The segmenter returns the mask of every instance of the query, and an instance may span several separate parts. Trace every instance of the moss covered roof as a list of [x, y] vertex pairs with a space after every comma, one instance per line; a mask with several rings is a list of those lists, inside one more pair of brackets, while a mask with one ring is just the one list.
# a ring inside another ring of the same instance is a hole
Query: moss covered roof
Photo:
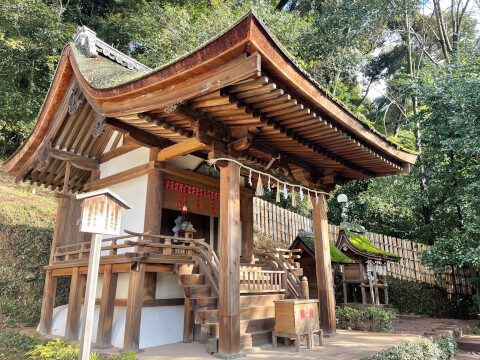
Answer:
[[383, 255], [391, 257], [399, 258], [399, 256], [382, 250], [374, 246], [366, 235], [364, 235], [343, 229], [348, 237], [351, 244], [358, 250], [372, 254], [376, 254]]
[[[337, 263], [354, 263], [354, 261], [341, 252], [330, 240], [330, 251], [331, 261]], [[314, 237], [313, 232], [300, 231], [298, 236], [309, 248], [313, 252], [315, 252]]]
[[93, 58], [86, 56], [81, 49], [75, 43], [71, 43], [71, 47], [77, 64], [82, 75], [89, 85], [98, 90], [114, 88], [125, 84], [145, 76], [149, 74], [149, 72], [140, 72], [133, 70], [131, 70], [105, 57], [100, 55]]

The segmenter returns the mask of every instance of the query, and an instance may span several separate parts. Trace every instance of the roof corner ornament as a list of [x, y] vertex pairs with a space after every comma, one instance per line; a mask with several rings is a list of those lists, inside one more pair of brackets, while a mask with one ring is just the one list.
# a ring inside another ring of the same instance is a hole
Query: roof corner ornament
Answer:
[[82, 26], [77, 28], [77, 32], [73, 37], [75, 43], [82, 47], [86, 53], [87, 56], [93, 58], [98, 56], [96, 45], [96, 33], [87, 27], [86, 26]]
[[170, 113], [175, 112], [180, 104], [181, 103], [173, 103], [168, 105], [162, 106], [162, 107], [165, 113]]
[[51, 144], [44, 146], [44, 147], [41, 151], [38, 157], [37, 170], [37, 171], [41, 172], [45, 170], [49, 163], [49, 159], [48, 154]]
[[103, 134], [106, 128], [107, 123], [106, 122], [106, 117], [96, 112], [94, 114], [94, 126], [92, 130], [92, 136], [94, 137], [98, 137]]
[[68, 111], [70, 115], [74, 115], [84, 100], [83, 93], [81, 90], [80, 85], [77, 83], [73, 89], [72, 94], [70, 98], [70, 102]]

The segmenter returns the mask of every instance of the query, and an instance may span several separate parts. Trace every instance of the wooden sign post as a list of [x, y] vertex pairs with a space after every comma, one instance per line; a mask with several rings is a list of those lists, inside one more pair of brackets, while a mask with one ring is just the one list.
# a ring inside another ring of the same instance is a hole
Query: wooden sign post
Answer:
[[95, 302], [102, 243], [102, 234], [111, 235], [120, 235], [120, 230], [121, 216], [122, 208], [129, 209], [131, 207], [108, 189], [104, 189], [77, 195], [77, 199], [83, 200], [82, 220], [81, 229], [82, 232], [92, 233], [87, 279], [85, 298], [83, 312], [83, 322], [79, 355], [79, 360], [88, 360], [90, 352], [91, 345]]

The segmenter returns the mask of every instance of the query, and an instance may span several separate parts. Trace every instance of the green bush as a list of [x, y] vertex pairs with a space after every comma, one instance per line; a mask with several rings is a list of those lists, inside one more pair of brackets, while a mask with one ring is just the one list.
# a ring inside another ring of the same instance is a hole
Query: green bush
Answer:
[[[73, 345], [61, 340], [57, 338], [55, 341], [49, 341], [45, 344], [38, 345], [31, 351], [26, 354], [30, 359], [39, 360], [75, 360], [78, 358], [79, 350], [78, 345]], [[93, 359], [98, 360], [93, 357]]]
[[472, 298], [468, 296], [453, 295], [450, 300], [445, 290], [425, 284], [421, 283], [410, 282], [389, 277], [388, 279], [390, 304], [401, 313], [412, 313], [420, 315], [426, 315], [436, 318], [469, 318], [469, 309], [473, 304]]
[[[55, 341], [50, 341], [38, 345], [32, 350], [26, 354], [30, 359], [37, 360], [77, 360], [79, 353], [79, 349], [78, 345], [73, 345], [57, 338]], [[136, 360], [138, 355], [134, 352], [122, 352], [118, 354], [111, 355], [110, 360]], [[91, 360], [105, 360], [105, 357], [97, 353], [91, 352], [89, 358]]]
[[348, 307], [336, 308], [336, 316], [339, 321], [339, 327], [347, 330], [356, 329], [367, 329], [372, 332], [375, 327], [375, 331], [380, 332], [393, 332], [393, 321], [396, 317], [396, 313], [391, 311], [386, 311], [382, 309], [371, 307], [361, 310]]
[[16, 331], [7, 331], [5, 332], [0, 332], [0, 348], [7, 349], [23, 350], [25, 351], [31, 349], [35, 345], [39, 344], [41, 341], [38, 336], [23, 335]]
[[451, 335], [447, 334], [444, 338], [440, 337], [432, 341], [432, 340], [426, 338], [420, 337], [397, 347], [392, 347], [374, 355], [362, 358], [362, 360], [401, 360], [418, 359], [441, 360], [448, 360], [455, 354], [458, 348], [455, 340]]

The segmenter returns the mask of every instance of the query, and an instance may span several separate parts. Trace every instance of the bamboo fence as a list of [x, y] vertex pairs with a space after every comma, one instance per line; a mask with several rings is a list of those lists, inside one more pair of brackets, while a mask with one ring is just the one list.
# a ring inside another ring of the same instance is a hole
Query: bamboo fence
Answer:
[[[467, 266], [460, 268], [448, 266], [442, 276], [438, 276], [424, 266], [421, 262], [421, 254], [430, 247], [427, 245], [376, 233], [366, 233], [374, 245], [380, 249], [400, 256], [400, 261], [396, 263], [389, 263], [387, 269], [388, 275], [398, 279], [425, 283], [445, 289], [448, 294], [472, 295], [476, 290], [472, 288], [469, 279], [473, 277], [480, 277], [479, 273], [474, 270], [472, 266]], [[283, 243], [288, 246], [292, 243], [300, 230], [313, 231], [313, 224], [311, 219], [287, 210], [258, 198], [254, 198], [254, 231], [258, 233]], [[329, 225], [330, 240], [335, 244], [338, 237], [339, 227], [334, 225]]]

